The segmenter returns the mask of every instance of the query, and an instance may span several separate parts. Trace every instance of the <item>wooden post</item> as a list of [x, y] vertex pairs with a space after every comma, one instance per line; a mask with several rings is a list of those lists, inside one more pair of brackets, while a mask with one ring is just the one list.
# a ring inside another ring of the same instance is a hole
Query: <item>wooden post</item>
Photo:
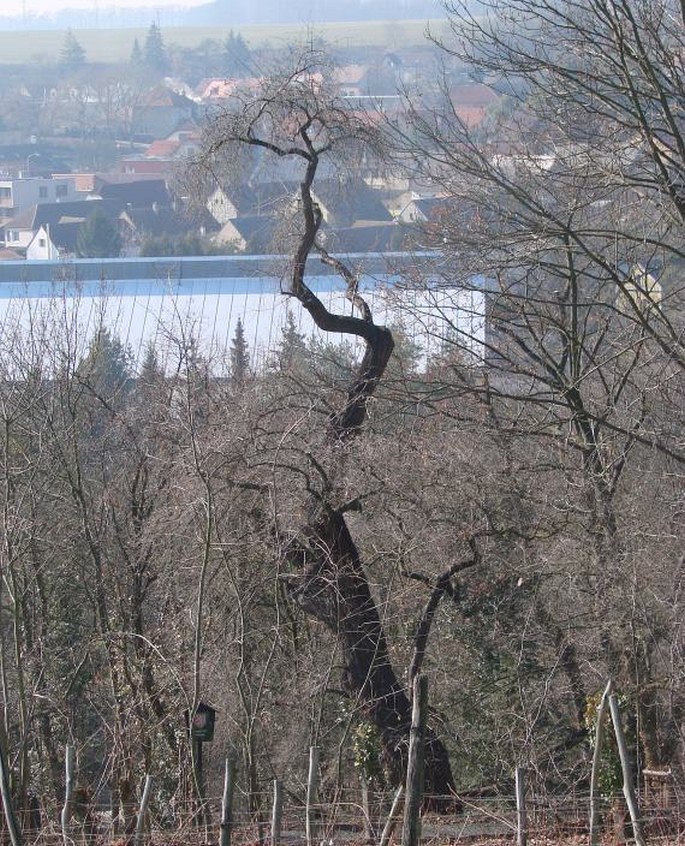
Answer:
[[427, 715], [428, 693], [427, 678], [423, 675], [419, 675], [414, 679], [412, 714], [407, 772], [406, 777], [406, 794], [402, 835], [402, 846], [418, 846], [420, 839], [421, 829], [420, 810], [423, 797], [424, 777], [424, 750]]
[[517, 846], [526, 846], [528, 833], [527, 826], [527, 815], [525, 799], [526, 788], [525, 779], [525, 771], [523, 767], [517, 767], [515, 773], [515, 784], [517, 815]]
[[374, 827], [371, 817], [371, 807], [369, 783], [366, 778], [362, 775], [360, 780], [361, 782], [361, 795], [363, 818], [363, 826], [365, 843], [372, 845], [376, 842]]
[[232, 756], [228, 756], [225, 761], [225, 773], [222, 800], [222, 804], [220, 830], [220, 846], [230, 846], [231, 840], [233, 817], [232, 807], [233, 805], [233, 796], [235, 777], [235, 760]]
[[0, 717], [0, 790], [5, 818], [12, 846], [22, 846], [23, 842], [23, 838], [21, 830], [18, 823], [11, 795], [7, 737], [6, 736], [4, 721]]
[[313, 846], [315, 835], [315, 827], [314, 819], [315, 813], [314, 806], [317, 802], [318, 784], [319, 748], [312, 746], [310, 749], [309, 768], [306, 801], [306, 838], [307, 846]]
[[207, 800], [206, 789], [204, 778], [203, 755], [203, 741], [196, 738], [192, 738], [193, 749], [192, 750], [192, 757], [194, 769], [194, 779], [198, 797], [199, 808], [197, 818], [198, 827], [204, 825], [207, 829], [211, 824], [211, 809]]
[[598, 829], [597, 784], [601, 762], [601, 756], [604, 734], [604, 719], [608, 698], [612, 691], [612, 682], [610, 678], [602, 695], [597, 711], [595, 736], [590, 785], [590, 804], [589, 837], [590, 846], [598, 846], [599, 838]]
[[397, 789], [386, 821], [379, 842], [379, 846], [387, 846], [396, 824], [396, 815], [399, 804], [404, 793], [404, 786], [400, 785]]
[[278, 779], [274, 779], [273, 786], [273, 799], [271, 829], [271, 846], [279, 846], [281, 834], [282, 810], [282, 787], [281, 783]]
[[136, 826], [134, 836], [134, 846], [140, 846], [142, 840], [145, 824], [145, 818], [149, 802], [152, 783], [152, 775], [146, 775], [143, 792], [137, 816]]
[[69, 825], [71, 813], [71, 806], [73, 787], [74, 749], [72, 745], [67, 745], [65, 752], [65, 798], [61, 813], [61, 831], [64, 846], [70, 846], [71, 840], [69, 836]]
[[637, 846], [645, 846], [645, 842], [633, 783], [632, 770], [628, 751], [621, 723], [620, 711], [616, 694], [612, 693], [609, 697], [609, 705], [621, 763], [623, 782], [623, 792], [630, 815], [634, 838]]

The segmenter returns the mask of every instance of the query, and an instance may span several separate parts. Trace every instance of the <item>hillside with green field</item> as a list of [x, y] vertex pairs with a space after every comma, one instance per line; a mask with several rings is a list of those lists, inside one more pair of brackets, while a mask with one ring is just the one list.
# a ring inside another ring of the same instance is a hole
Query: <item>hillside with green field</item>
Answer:
[[[252, 49], [282, 46], [315, 38], [321, 38], [336, 50], [355, 46], [385, 49], [396, 49], [422, 45], [426, 38], [427, 22], [423, 20], [405, 21], [339, 22], [318, 25], [314, 28], [301, 24], [249, 25], [237, 28], [228, 26], [222, 27], [163, 28], [164, 38], [169, 50], [195, 48], [208, 39], [217, 40], [225, 39], [231, 30], [239, 31]], [[61, 30], [42, 30], [38, 31], [0, 31], [0, 64], [49, 63], [58, 60], [66, 33]], [[78, 42], [85, 48], [87, 61], [109, 63], [128, 61], [136, 38], [142, 43], [146, 37], [147, 28], [77, 30]], [[430, 23], [431, 31], [440, 34], [446, 26], [444, 20]]]

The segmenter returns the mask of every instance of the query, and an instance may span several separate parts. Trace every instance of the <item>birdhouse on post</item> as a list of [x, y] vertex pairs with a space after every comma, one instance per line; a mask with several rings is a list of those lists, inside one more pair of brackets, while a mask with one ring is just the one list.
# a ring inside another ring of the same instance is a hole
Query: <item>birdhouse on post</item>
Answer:
[[[191, 739], [199, 743], [213, 741], [216, 711], [213, 707], [203, 702], [199, 702], [192, 718], [192, 722], [189, 727]], [[190, 714], [186, 710], [186, 722], [189, 723]]]

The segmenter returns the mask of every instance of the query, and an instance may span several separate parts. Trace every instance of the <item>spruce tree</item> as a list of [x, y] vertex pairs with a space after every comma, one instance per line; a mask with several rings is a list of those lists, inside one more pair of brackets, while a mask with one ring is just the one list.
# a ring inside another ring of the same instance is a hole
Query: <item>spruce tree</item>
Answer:
[[96, 332], [90, 342], [88, 351], [77, 367], [77, 375], [80, 383], [88, 386], [99, 398], [108, 399], [118, 396], [127, 391], [131, 384], [131, 355], [120, 339], [104, 326], [100, 326]]
[[92, 257], [103, 258], [119, 257], [122, 246], [122, 240], [116, 227], [104, 213], [101, 209], [97, 208], [81, 227], [77, 235], [76, 250], [79, 257]]
[[142, 50], [137, 36], [134, 40], [130, 58], [130, 62], [134, 67], [139, 68], [144, 64], [144, 59]]
[[231, 384], [236, 388], [242, 388], [246, 383], [250, 374], [250, 360], [247, 342], [245, 336], [242, 320], [238, 318], [234, 335], [231, 343], [230, 354], [230, 374]]
[[223, 55], [224, 73], [229, 76], [233, 76], [242, 77], [250, 75], [252, 71], [252, 54], [244, 38], [240, 33], [236, 34], [231, 30], [223, 45]]
[[168, 69], [169, 65], [167, 52], [159, 26], [153, 22], [150, 27], [147, 33], [143, 52], [145, 65], [150, 69], [164, 74]]
[[281, 329], [281, 336], [274, 359], [273, 365], [275, 369], [281, 372], [295, 370], [304, 363], [307, 352], [307, 344], [305, 336], [299, 330], [297, 322], [291, 310], [287, 311], [285, 323]]
[[64, 69], [73, 70], [82, 66], [85, 64], [86, 54], [84, 49], [77, 39], [70, 27], [66, 33], [60, 53], [60, 64]]

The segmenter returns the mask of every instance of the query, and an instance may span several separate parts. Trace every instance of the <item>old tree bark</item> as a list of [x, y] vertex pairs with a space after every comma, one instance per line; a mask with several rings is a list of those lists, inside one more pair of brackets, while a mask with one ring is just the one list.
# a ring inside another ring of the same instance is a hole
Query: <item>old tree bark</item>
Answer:
[[[349, 445], [364, 427], [368, 402], [384, 373], [395, 343], [390, 329], [375, 324], [370, 307], [358, 291], [356, 277], [348, 266], [327, 252], [317, 238], [323, 216], [311, 193], [321, 157], [335, 148], [338, 159], [348, 153], [357, 158], [360, 148], [377, 143], [374, 130], [330, 99], [324, 99], [316, 68], [303, 64], [293, 72], [265, 82], [260, 97], [247, 99], [240, 114], [223, 115], [209, 127], [207, 151], [216, 159], [230, 160], [227, 150], [237, 144], [257, 148], [272, 155], [302, 161], [304, 174], [299, 192], [301, 227], [293, 252], [287, 295], [295, 297], [321, 330], [362, 339], [365, 352], [349, 384], [343, 406], [330, 415], [322, 449], [334, 457], [328, 470], [331, 491], [335, 488], [335, 475], [341, 475], [347, 461], [355, 460]], [[323, 623], [337, 636], [344, 655], [344, 686], [379, 731], [382, 757], [389, 781], [397, 786], [404, 781], [412, 708], [407, 691], [394, 672], [383, 627], [360, 557], [345, 518], [346, 507], [331, 494], [313, 497], [307, 508], [307, 521], [287, 548], [287, 558], [293, 572], [285, 578], [289, 595], [305, 612]], [[336, 270], [345, 284], [346, 294], [359, 317], [330, 312], [306, 283], [306, 265], [312, 254]], [[444, 796], [454, 795], [454, 782], [447, 751], [435, 733], [428, 730], [425, 795]]]
[[[359, 554], [350, 532], [341, 506], [329, 501], [315, 501], [310, 508], [310, 518], [290, 551], [290, 559], [299, 569], [301, 575], [287, 579], [291, 595], [305, 611], [326, 624], [339, 637], [345, 657], [345, 686], [363, 706], [364, 712], [380, 731], [384, 763], [391, 782], [399, 785], [404, 779], [411, 715], [411, 703], [392, 666], [382, 625]], [[365, 342], [365, 354], [348, 389], [346, 403], [329, 421], [329, 439], [344, 449], [347, 441], [359, 433], [366, 416], [367, 403], [382, 376], [394, 346], [392, 334], [389, 329], [374, 324], [371, 311], [356, 290], [356, 278], [337, 260], [331, 258], [315, 241], [321, 219], [310, 192], [316, 164], [315, 153], [300, 188], [305, 230], [295, 258], [291, 279], [292, 291], [320, 329], [360, 337]], [[306, 260], [312, 250], [317, 248], [324, 261], [334, 263], [346, 282], [348, 296], [363, 314], [360, 318], [331, 314], [304, 282]], [[452, 793], [455, 787], [445, 745], [430, 731], [427, 738], [426, 794], [442, 795]]]

